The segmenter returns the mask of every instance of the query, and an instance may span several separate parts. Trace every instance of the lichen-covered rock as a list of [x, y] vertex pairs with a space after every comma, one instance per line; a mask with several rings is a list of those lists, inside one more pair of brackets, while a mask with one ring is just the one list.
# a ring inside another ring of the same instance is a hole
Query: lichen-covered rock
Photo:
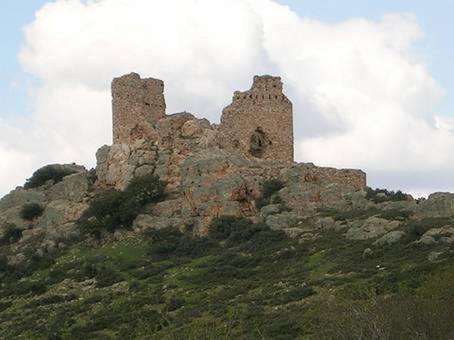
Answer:
[[88, 172], [81, 173], [77, 173], [66, 177], [60, 182], [51, 187], [46, 193], [46, 195], [49, 201], [58, 200], [62, 199], [67, 200], [74, 202], [82, 202], [86, 197], [91, 185], [91, 181], [90, 176]]
[[282, 210], [282, 208], [280, 204], [272, 204], [265, 206], [260, 209], [260, 215], [263, 217], [267, 217], [265, 216], [279, 214]]
[[424, 235], [415, 243], [418, 243], [426, 245], [432, 245], [437, 243], [437, 242], [434, 237], [433, 237], [429, 235]]
[[27, 229], [30, 225], [30, 221], [23, 220], [20, 216], [20, 212], [22, 208], [25, 204], [34, 203], [38, 204], [45, 207], [47, 203], [47, 199], [45, 193], [41, 191], [33, 190], [27, 190], [19, 188], [14, 190], [0, 200], [0, 229], [7, 224], [13, 224], [20, 229]]
[[266, 224], [272, 229], [283, 229], [290, 228], [298, 226], [298, 225], [301, 220], [301, 217], [297, 214], [298, 213], [285, 211], [279, 214], [271, 215], [267, 216], [266, 220]]
[[112, 187], [119, 189], [124, 189], [130, 180], [135, 176], [140, 176], [153, 173], [156, 166], [157, 156], [157, 147], [151, 142], [146, 142], [142, 140], [138, 140], [133, 145], [121, 144], [114, 144], [109, 147], [104, 146], [97, 151], [97, 165], [96, 169], [97, 181], [97, 185], [103, 188]]
[[426, 244], [428, 244], [428, 239], [430, 239], [434, 241], [434, 243], [440, 242], [449, 244], [454, 243], [454, 227], [450, 226], [443, 226], [445, 227], [431, 229], [424, 233], [419, 242]]
[[373, 244], [376, 246], [391, 245], [398, 242], [405, 236], [405, 232], [399, 230], [395, 230], [388, 233], [376, 240]]
[[71, 222], [78, 220], [85, 209], [88, 208], [88, 203], [80, 202], [73, 202], [69, 200], [59, 199], [50, 202], [46, 207], [42, 216], [37, 220], [36, 227], [45, 228], [52, 226], [59, 226]]
[[356, 221], [350, 222], [350, 227], [347, 231], [346, 236], [348, 239], [355, 240], [364, 240], [377, 237], [385, 234], [392, 230], [397, 229], [400, 225], [400, 221], [388, 221], [388, 220], [376, 217], [371, 217], [366, 220], [362, 221]]
[[440, 257], [444, 254], [443, 252], [439, 252], [433, 251], [428, 254], [428, 261], [432, 262], [433, 263], [441, 262]]
[[412, 213], [416, 211], [417, 207], [417, 202], [413, 199], [407, 199], [409, 200], [393, 201], [388, 201], [377, 204], [377, 209], [385, 211], [394, 210], [407, 211]]
[[417, 206], [416, 211], [417, 215], [421, 218], [428, 217], [450, 217], [454, 216], [454, 194], [450, 193], [434, 193], [429, 196], [427, 200], [421, 201]]
[[374, 253], [372, 249], [371, 248], [368, 248], [364, 249], [362, 256], [364, 259], [372, 257]]
[[8, 256], [8, 265], [14, 267], [16, 267], [26, 262], [27, 258], [24, 254], [20, 253], [14, 255]]

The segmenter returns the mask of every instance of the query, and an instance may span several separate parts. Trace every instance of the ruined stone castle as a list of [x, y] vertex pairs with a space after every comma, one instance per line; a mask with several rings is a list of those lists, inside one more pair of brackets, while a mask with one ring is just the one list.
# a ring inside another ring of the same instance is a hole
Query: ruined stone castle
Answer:
[[167, 114], [163, 81], [154, 78], [142, 79], [136, 72], [114, 79], [112, 83], [113, 145], [101, 147], [97, 153], [97, 185], [101, 188], [112, 188], [123, 189], [132, 177], [150, 174], [157, 175], [167, 182], [167, 190], [172, 198], [155, 206], [153, 216], [147, 215], [145, 222], [138, 219], [137, 226], [191, 225], [203, 233], [213, 217], [224, 215], [246, 216], [257, 219], [258, 213], [255, 202], [260, 195], [262, 182], [275, 177], [288, 185], [279, 195], [287, 201], [288, 206], [303, 215], [338, 203], [340, 198], [353, 192], [360, 191], [366, 186], [366, 174], [360, 170], [319, 167], [311, 163], [294, 163], [293, 114], [292, 104], [283, 92], [283, 85], [280, 77], [264, 76], [255, 76], [251, 89], [243, 92], [236, 91], [233, 96], [232, 103], [223, 110], [220, 125], [211, 124], [208, 120], [198, 118], [187, 112]]
[[[288, 161], [293, 161], [293, 119], [292, 104], [283, 93], [283, 85], [280, 77], [266, 76], [255, 76], [252, 88], [244, 92], [235, 92], [232, 103], [224, 109], [218, 129], [217, 143], [219, 147], [234, 151], [239, 151], [244, 157]], [[135, 72], [125, 76], [114, 79], [112, 83], [113, 137], [114, 144], [131, 144], [138, 140], [148, 140], [157, 141], [159, 137], [155, 127], [159, 120], [165, 117], [166, 105], [164, 95], [164, 82], [152, 78], [142, 79]]]

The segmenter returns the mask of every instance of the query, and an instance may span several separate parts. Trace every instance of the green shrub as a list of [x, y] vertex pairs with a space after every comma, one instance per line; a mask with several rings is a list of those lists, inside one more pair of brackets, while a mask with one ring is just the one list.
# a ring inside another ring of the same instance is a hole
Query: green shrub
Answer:
[[115, 231], [115, 229], [119, 227], [125, 222], [130, 222], [126, 215], [124, 217], [122, 213], [125, 209], [128, 216], [131, 212], [126, 211], [128, 210], [123, 208], [125, 202], [124, 195], [119, 191], [112, 189], [98, 195], [90, 202], [90, 206], [83, 214], [79, 221], [80, 226], [82, 227], [83, 231], [96, 236], [100, 236], [100, 233], [104, 230], [111, 232]]
[[267, 198], [260, 197], [256, 199], [255, 204], [256, 208], [259, 209], [263, 208], [263, 207], [268, 205], [270, 204], [270, 200], [271, 199]]
[[164, 196], [165, 183], [156, 176], [146, 175], [147, 176], [137, 177], [133, 179], [124, 191], [119, 191], [112, 189], [101, 193], [92, 200], [89, 207], [78, 221], [78, 223], [84, 231], [94, 236], [99, 237], [103, 231], [113, 232], [119, 228], [129, 228], [145, 204], [158, 201]]
[[249, 239], [244, 242], [239, 246], [239, 250], [244, 252], [253, 253], [265, 252], [266, 253], [273, 248], [281, 248], [278, 242], [287, 241], [288, 239], [287, 235], [281, 230], [273, 230], [265, 225], [261, 225], [257, 231]]
[[255, 252], [264, 250], [271, 245], [287, 239], [285, 232], [272, 230], [266, 224], [254, 223], [250, 220], [244, 217], [226, 216], [222, 216], [215, 219], [211, 222], [208, 233], [208, 237], [213, 240], [220, 241], [224, 241], [224, 246], [228, 248], [237, 247], [240, 251], [251, 252]]
[[11, 243], [9, 244], [16, 243], [22, 236], [22, 230], [18, 228], [15, 224], [7, 223], [9, 224], [4, 225], [3, 227], [4, 231], [3, 236], [1, 240], [0, 239], [1, 243]]
[[11, 269], [9, 265], [8, 264], [8, 259], [6, 255], [0, 254], [0, 273], [3, 273], [7, 272]]
[[180, 309], [184, 304], [184, 300], [181, 299], [176, 297], [172, 297], [169, 301], [166, 306], [167, 307], [167, 311], [174, 311]]
[[276, 179], [272, 179], [267, 181], [266, 180], [263, 184], [262, 189], [262, 197], [267, 198], [271, 197], [272, 195], [276, 193], [284, 187], [284, 184], [280, 181]]
[[35, 188], [44, 185], [47, 181], [52, 180], [56, 183], [62, 181], [64, 177], [74, 173], [76, 171], [67, 169], [60, 168], [54, 165], [48, 165], [39, 169], [33, 173], [32, 177], [27, 180], [24, 186], [25, 189]]
[[122, 281], [122, 277], [119, 273], [112, 269], [107, 267], [100, 267], [102, 268], [98, 269], [95, 277], [96, 281], [96, 287], [99, 288], [108, 287], [120, 281]]
[[131, 199], [138, 203], [138, 204], [143, 205], [152, 202], [156, 202], [162, 199], [164, 195], [166, 184], [165, 182], [160, 180], [158, 176], [152, 175], [145, 175], [147, 176], [136, 177], [132, 179], [125, 190], [125, 194]]
[[209, 238], [220, 241], [228, 239], [232, 233], [240, 232], [249, 228], [253, 224], [249, 219], [242, 217], [230, 216], [226, 215], [213, 219], [210, 224], [208, 234]]
[[409, 199], [409, 196], [401, 191], [400, 190], [396, 192], [392, 191], [388, 191], [387, 189], [378, 189], [378, 188], [374, 190], [373, 189], [368, 187], [366, 190], [366, 199], [373, 201], [375, 203], [380, 203], [388, 201], [405, 201]]
[[343, 221], [353, 219], [363, 219], [380, 214], [382, 212], [378, 209], [374, 208], [369, 208], [365, 209], [353, 209], [344, 211], [340, 211], [335, 209], [319, 209], [318, 212], [323, 216], [327, 217], [331, 217], [337, 221]]
[[[266, 180], [262, 185], [261, 194], [261, 196], [255, 200], [255, 206], [259, 209], [260, 209], [265, 206], [270, 204], [272, 196], [285, 186], [284, 185], [281, 181], [280, 181], [276, 179]], [[274, 204], [278, 204], [282, 203], [282, 199], [280, 197], [276, 197], [272, 200]]]
[[40, 216], [41, 216], [44, 211], [44, 209], [40, 204], [34, 203], [28, 203], [30, 204], [25, 204], [22, 208], [20, 212], [20, 217], [25, 220], [32, 220]]

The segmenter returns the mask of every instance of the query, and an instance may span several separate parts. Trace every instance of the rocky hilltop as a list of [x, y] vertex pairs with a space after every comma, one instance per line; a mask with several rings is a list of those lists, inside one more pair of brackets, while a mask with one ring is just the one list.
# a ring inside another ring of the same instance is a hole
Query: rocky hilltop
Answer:
[[[356, 200], [365, 195], [366, 175], [360, 170], [325, 168], [308, 163], [296, 163], [291, 160], [282, 160], [275, 150], [267, 150], [280, 143], [289, 144], [293, 150], [293, 131], [281, 141], [282, 130], [271, 131], [281, 118], [277, 113], [282, 109], [285, 117], [291, 110], [291, 102], [283, 95], [281, 78], [257, 75], [250, 91], [234, 93], [233, 103], [225, 110], [227, 125], [216, 126], [187, 112], [165, 115], [164, 82], [153, 78], [141, 79], [139, 75], [132, 73], [112, 81], [114, 144], [100, 148], [96, 153], [97, 167], [90, 171], [78, 165], [50, 165], [38, 170], [37, 174], [49, 172], [50, 176], [40, 183], [17, 188], [0, 201], [0, 225], [15, 225], [23, 234], [22, 242], [27, 244], [29, 238], [42, 238], [43, 245], [37, 247], [46, 250], [63, 246], [79, 232], [77, 222], [93, 198], [101, 192], [113, 189], [124, 190], [133, 178], [154, 175], [166, 183], [166, 199], [144, 208], [133, 222], [131, 228], [136, 231], [154, 228], [176, 227], [203, 235], [207, 235], [209, 223], [215, 218], [225, 215], [250, 218], [290, 233], [295, 233], [299, 222], [312, 217], [321, 209], [353, 209]], [[264, 183], [271, 180], [283, 184], [275, 198], [286, 204], [268, 204], [266, 208], [257, 205]], [[258, 125], [269, 140], [261, 155], [248, 153], [245, 145], [252, 142]], [[43, 213], [31, 220], [20, 218], [20, 211], [25, 204], [36, 204], [42, 207]], [[264, 125], [263, 116], [274, 117], [274, 121]], [[237, 149], [230, 143], [233, 137], [238, 139]], [[293, 159], [293, 152], [283, 158]], [[55, 174], [64, 174], [56, 179], [51, 176]], [[234, 132], [241, 129], [241, 135]], [[17, 262], [16, 256], [11, 262]]]
[[[308, 311], [348, 291], [348, 297], [368, 302], [370, 297], [360, 294], [398, 294], [400, 279], [405, 289], [418, 289], [429, 282], [428, 276], [454, 272], [450, 267], [454, 237], [454, 194], [439, 193], [417, 200], [403, 193], [367, 188], [365, 173], [360, 170], [327, 168], [293, 161], [292, 105], [284, 93], [280, 78], [268, 76], [255, 77], [251, 90], [234, 93], [232, 104], [225, 109], [220, 127], [187, 112], [165, 115], [164, 82], [154, 79], [142, 79], [136, 74], [129, 74], [112, 81], [114, 144], [102, 146], [96, 154], [97, 166], [92, 170], [73, 164], [52, 164], [37, 170], [24, 186], [18, 187], [0, 200], [0, 337], [35, 336], [37, 328], [47, 338], [64, 338], [65, 331], [72, 338], [120, 338], [133, 333], [135, 338], [159, 337], [172, 331], [176, 338], [188, 338], [188, 333], [181, 332], [180, 322], [195, 328], [193, 336], [213, 328], [213, 337], [258, 338], [292, 338], [305, 333], [319, 338], [323, 328], [328, 331], [323, 315], [337, 314], [331, 308], [321, 309], [315, 318], [307, 315]], [[58, 309], [63, 319], [55, 315], [27, 326], [35, 311], [51, 312]], [[100, 319], [99, 300], [109, 304], [113, 319]], [[224, 333], [227, 307], [233, 308], [231, 333]], [[348, 339], [348, 335], [327, 332], [325, 338]], [[201, 319], [216, 323], [214, 328], [197, 326]], [[355, 283], [362, 287], [356, 298], [349, 295]], [[140, 318], [125, 305], [131, 298]], [[127, 314], [113, 310], [118, 302]], [[306, 331], [302, 320], [314, 322]], [[363, 312], [369, 317], [378, 311], [370, 309]], [[342, 305], [339, 310], [346, 315], [351, 311]], [[206, 311], [199, 303], [211, 303]], [[126, 325], [134, 320], [134, 330]], [[267, 120], [277, 116], [274, 125]], [[299, 321], [294, 318], [295, 313], [301, 313]], [[418, 283], [410, 283], [412, 274]], [[251, 326], [247, 331], [239, 323]]]

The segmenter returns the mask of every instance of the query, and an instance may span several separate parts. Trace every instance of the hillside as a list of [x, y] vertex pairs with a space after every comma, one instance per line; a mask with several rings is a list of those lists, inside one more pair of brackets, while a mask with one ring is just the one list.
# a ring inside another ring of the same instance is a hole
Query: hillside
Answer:
[[[143, 222], [152, 219], [156, 206], [167, 204], [175, 198], [162, 192], [156, 177], [150, 177], [140, 183], [140, 188], [147, 187], [150, 197], [131, 226], [110, 220], [98, 228], [92, 217], [60, 225], [59, 207], [74, 207], [85, 202], [106, 202], [106, 191], [96, 189], [93, 175], [75, 166], [59, 166], [58, 171], [79, 171], [56, 182], [52, 179], [37, 188], [18, 189], [0, 200], [0, 215], [3, 219], [1, 251], [0, 338], [53, 339], [297, 339], [448, 339], [452, 336], [453, 296], [451, 285], [454, 274], [451, 245], [454, 238], [454, 194], [436, 194], [425, 200], [416, 201], [405, 194], [368, 190], [349, 193], [337, 203], [338, 208], [317, 208], [315, 213], [302, 216], [286, 203], [287, 184], [273, 179], [262, 182], [256, 218], [222, 216], [214, 219], [204, 235], [182, 226], [158, 226]], [[25, 201], [41, 204], [45, 209], [35, 217], [23, 218]], [[134, 197], [141, 195], [130, 186], [124, 190]], [[107, 203], [96, 207], [108, 210], [114, 205]], [[117, 216], [104, 211], [96, 216]]]

